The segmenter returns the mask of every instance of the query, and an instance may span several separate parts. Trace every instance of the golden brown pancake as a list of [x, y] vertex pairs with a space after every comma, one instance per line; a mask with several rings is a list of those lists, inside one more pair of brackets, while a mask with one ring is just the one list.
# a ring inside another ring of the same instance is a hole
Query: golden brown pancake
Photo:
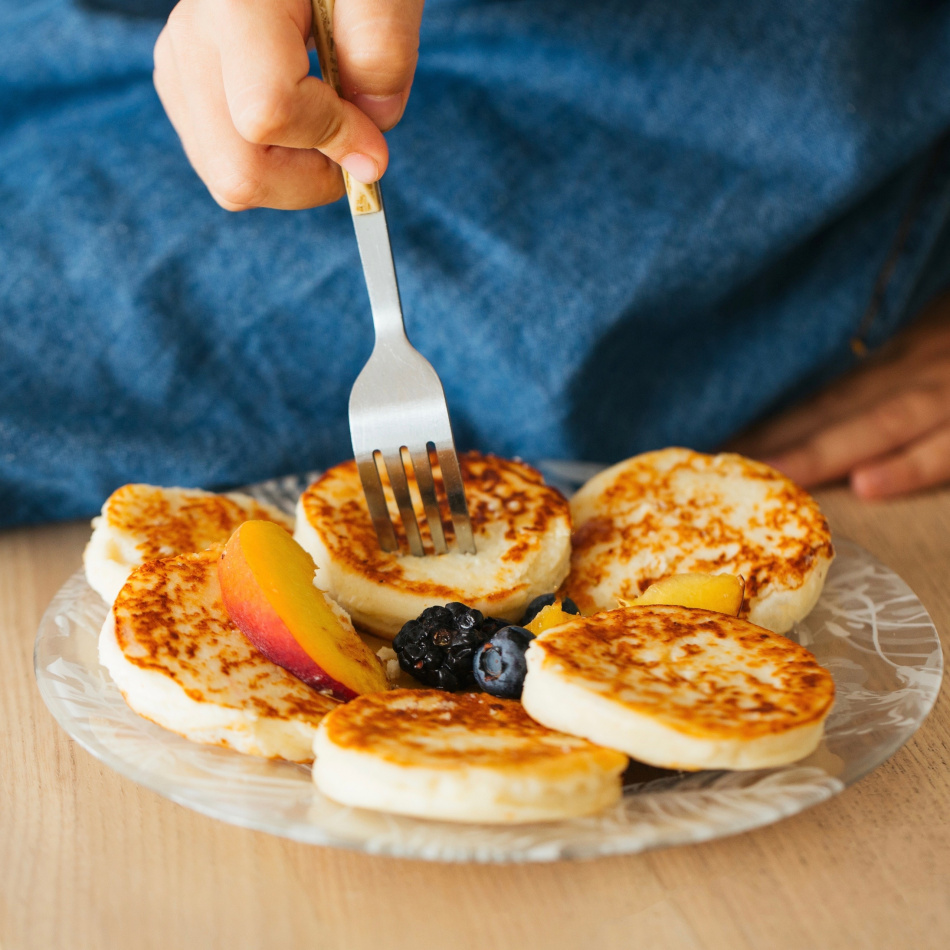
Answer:
[[450, 693], [434, 690], [396, 690], [361, 697], [335, 710], [321, 725], [315, 745], [314, 781], [325, 795], [345, 804], [445, 820], [491, 822], [550, 820], [594, 812], [619, 799], [620, 775], [626, 764], [625, 756], [543, 727], [529, 717], [519, 703], [478, 693]]
[[[567, 574], [570, 552], [570, 517], [568, 503], [557, 490], [544, 484], [541, 474], [522, 462], [471, 452], [459, 456], [478, 554], [460, 554], [453, 547], [447, 554], [420, 558], [381, 551], [367, 508], [355, 463], [350, 461], [330, 469], [304, 492], [298, 504], [295, 537], [318, 564], [317, 583], [349, 612], [358, 628], [391, 639], [403, 624], [429, 606], [458, 600], [491, 615], [510, 620], [519, 619], [526, 604], [537, 595], [555, 590]], [[442, 514], [447, 537], [452, 537], [447, 508]], [[394, 503], [390, 511], [398, 524]]]
[[222, 601], [217, 571], [219, 545], [203, 552], [150, 561], [135, 569], [120, 592], [100, 636], [100, 658], [132, 708], [141, 715], [194, 741], [227, 746], [243, 752], [310, 762], [314, 732], [322, 717], [339, 703], [321, 695], [261, 654], [229, 619]]
[[571, 502], [574, 525], [572, 565], [564, 590], [585, 613], [616, 607], [619, 599], [631, 602], [653, 582], [674, 573], [740, 574], [745, 580], [745, 600], [740, 615], [777, 632], [786, 632], [815, 606], [834, 554], [829, 527], [813, 498], [773, 468], [734, 454], [706, 455], [685, 449], [673, 448], [636, 456], [595, 476], [576, 493]]
[[785, 764], [809, 754], [817, 745], [834, 697], [834, 681], [809, 651], [785, 637], [745, 621], [712, 611], [670, 606], [626, 607], [573, 620], [543, 633], [529, 645], [523, 704], [530, 715], [546, 725], [622, 751], [648, 764], [669, 768], [757, 768]]
[[242, 493], [215, 494], [198, 489], [166, 488], [142, 484], [128, 484], [117, 489], [103, 505], [102, 512], [93, 522], [94, 532], [83, 556], [89, 584], [109, 603], [113, 602], [133, 566], [154, 559], [203, 550], [213, 544], [227, 540], [235, 529], [244, 521], [258, 519], [274, 521], [292, 531], [293, 519], [278, 509]]

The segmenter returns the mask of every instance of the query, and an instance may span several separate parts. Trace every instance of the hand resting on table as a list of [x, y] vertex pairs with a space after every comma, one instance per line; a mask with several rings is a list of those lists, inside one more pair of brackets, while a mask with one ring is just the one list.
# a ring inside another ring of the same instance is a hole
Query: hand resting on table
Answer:
[[872, 499], [895, 496], [939, 485], [950, 480], [950, 296], [933, 304], [918, 321], [863, 364], [808, 401], [738, 437], [728, 448], [764, 460], [807, 488], [847, 477], [857, 496]]

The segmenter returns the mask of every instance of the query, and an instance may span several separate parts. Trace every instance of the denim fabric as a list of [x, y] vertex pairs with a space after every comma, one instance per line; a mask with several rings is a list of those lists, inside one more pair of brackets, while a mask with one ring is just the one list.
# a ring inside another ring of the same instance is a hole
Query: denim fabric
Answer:
[[[950, 122], [950, 8], [944, 3], [876, 0], [778, 0], [757, 6], [732, 0], [527, 0], [504, 2], [429, 1], [425, 15], [419, 70], [405, 120], [389, 137], [393, 157], [384, 185], [409, 334], [437, 368], [445, 385], [459, 444], [509, 454], [609, 461], [669, 443], [711, 450], [744, 425], [851, 366], [855, 335], [872, 348], [885, 340], [950, 278], [950, 160], [942, 144]], [[367, 301], [346, 204], [300, 212], [255, 211], [234, 215], [217, 208], [191, 170], [151, 87], [151, 49], [161, 23], [52, 0], [0, 1], [0, 524], [91, 514], [116, 485], [133, 480], [217, 487], [327, 465], [348, 456], [348, 390], [373, 343]]]

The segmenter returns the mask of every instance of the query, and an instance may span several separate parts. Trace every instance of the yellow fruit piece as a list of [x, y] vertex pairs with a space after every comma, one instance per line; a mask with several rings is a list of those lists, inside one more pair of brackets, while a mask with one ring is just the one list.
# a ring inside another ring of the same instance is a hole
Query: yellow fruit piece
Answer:
[[555, 601], [555, 603], [542, 608], [532, 621], [525, 625], [525, 629], [536, 636], [549, 629], [576, 618], [576, 615], [564, 612], [561, 608], [561, 601]]
[[650, 605], [667, 605], [706, 609], [737, 617], [743, 601], [745, 583], [743, 577], [727, 574], [686, 573], [668, 576], [651, 585], [636, 599], [628, 603], [635, 606]]
[[222, 551], [218, 570], [224, 604], [232, 620], [262, 654], [313, 687], [347, 702], [357, 695], [385, 690], [389, 687], [380, 661], [349, 624], [345, 624], [314, 583], [315, 565], [310, 555], [279, 525], [259, 519], [243, 523], [232, 535]]

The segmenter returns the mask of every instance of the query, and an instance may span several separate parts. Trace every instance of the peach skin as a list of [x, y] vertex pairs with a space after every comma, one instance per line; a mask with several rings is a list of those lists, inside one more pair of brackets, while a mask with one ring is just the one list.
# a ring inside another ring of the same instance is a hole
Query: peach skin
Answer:
[[388, 684], [381, 663], [348, 622], [341, 617], [314, 583], [315, 565], [310, 555], [281, 527], [268, 521], [243, 522], [233, 533], [221, 553], [218, 569], [224, 604], [233, 622], [262, 654], [315, 689], [347, 702], [361, 694], [387, 690]]

